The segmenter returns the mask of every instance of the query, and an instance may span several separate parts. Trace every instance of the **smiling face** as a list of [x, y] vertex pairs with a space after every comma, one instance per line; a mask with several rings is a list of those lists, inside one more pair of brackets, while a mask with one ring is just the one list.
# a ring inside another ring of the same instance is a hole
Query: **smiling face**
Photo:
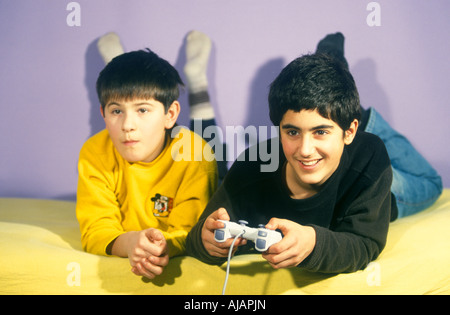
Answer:
[[153, 99], [135, 99], [130, 101], [112, 101], [108, 102], [102, 112], [106, 126], [112, 141], [115, 147], [122, 157], [130, 163], [139, 162], [151, 162], [161, 153], [164, 148], [166, 136], [166, 130], [173, 127], [177, 119], [180, 109], [178, 101], [173, 102], [166, 114], [162, 103]]
[[291, 197], [297, 199], [301, 199], [309, 197], [315, 194], [337, 169], [345, 146], [351, 143], [355, 137], [359, 121], [355, 119], [351, 124], [350, 128], [344, 132], [341, 127], [332, 120], [323, 117], [315, 110], [302, 110], [296, 113], [292, 110], [288, 110], [284, 115], [280, 123], [281, 142], [287, 161], [285, 172], [285, 176], [286, 184], [291, 193]]

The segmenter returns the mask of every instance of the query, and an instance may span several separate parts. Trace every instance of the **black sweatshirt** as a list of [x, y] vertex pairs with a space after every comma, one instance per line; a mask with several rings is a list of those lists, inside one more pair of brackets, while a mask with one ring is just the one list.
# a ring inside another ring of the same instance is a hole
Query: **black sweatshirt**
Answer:
[[[320, 192], [310, 198], [298, 200], [290, 197], [283, 178], [283, 166], [286, 160], [281, 149], [279, 166], [277, 172], [265, 173], [260, 171], [261, 161], [251, 161], [235, 162], [218, 190], [212, 198], [198, 222], [187, 237], [186, 249], [188, 254], [208, 264], [221, 264], [227, 259], [210, 256], [204, 248], [201, 238], [201, 232], [205, 219], [212, 213], [221, 207], [226, 209], [232, 221], [244, 220], [249, 222], [249, 227], [256, 227], [260, 224], [265, 225], [273, 217], [291, 220], [302, 225], [312, 226], [316, 232], [316, 244], [314, 250], [299, 266], [310, 271], [330, 273], [353, 272], [364, 268], [381, 253], [386, 243], [389, 223], [397, 217], [397, 208], [394, 197], [390, 191], [392, 180], [392, 171], [389, 158], [383, 142], [376, 136], [358, 130], [355, 140], [344, 148], [339, 167], [321, 188]], [[237, 254], [256, 253], [253, 242], [249, 242], [245, 247], [239, 247]]]

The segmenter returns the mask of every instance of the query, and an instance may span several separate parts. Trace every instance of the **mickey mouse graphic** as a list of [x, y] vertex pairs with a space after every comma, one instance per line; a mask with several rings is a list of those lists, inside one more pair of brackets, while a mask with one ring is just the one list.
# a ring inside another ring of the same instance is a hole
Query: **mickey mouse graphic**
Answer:
[[160, 194], [156, 194], [155, 196], [150, 199], [154, 202], [153, 214], [157, 217], [168, 217], [173, 207], [173, 198], [167, 197]]

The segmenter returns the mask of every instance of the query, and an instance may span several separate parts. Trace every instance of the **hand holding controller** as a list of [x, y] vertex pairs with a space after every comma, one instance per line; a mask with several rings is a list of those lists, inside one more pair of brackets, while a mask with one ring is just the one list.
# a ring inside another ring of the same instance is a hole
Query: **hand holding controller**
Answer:
[[242, 234], [240, 237], [250, 240], [254, 242], [256, 250], [263, 252], [268, 250], [270, 246], [279, 242], [282, 238], [281, 234], [277, 231], [267, 229], [262, 225], [259, 226], [259, 228], [251, 228], [247, 226], [248, 222], [241, 220], [238, 224], [230, 221], [218, 220], [225, 224], [224, 228], [215, 231], [215, 240], [218, 242], [225, 242], [227, 239], [235, 237]]
[[257, 236], [256, 240], [254, 241], [256, 250], [263, 252], [267, 251], [271, 246], [281, 241], [282, 240], [282, 236], [280, 232], [274, 230], [266, 229], [263, 225], [259, 225]]

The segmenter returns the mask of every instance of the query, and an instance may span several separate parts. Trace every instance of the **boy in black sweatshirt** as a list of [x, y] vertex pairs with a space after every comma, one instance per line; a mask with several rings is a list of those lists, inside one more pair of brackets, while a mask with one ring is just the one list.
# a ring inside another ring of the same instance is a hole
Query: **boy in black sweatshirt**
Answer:
[[[330, 273], [351, 272], [365, 268], [369, 262], [377, 258], [385, 246], [389, 223], [397, 217], [397, 206], [391, 192], [392, 172], [389, 157], [382, 141], [377, 136], [357, 130], [361, 116], [359, 97], [355, 83], [349, 71], [340, 62], [325, 55], [315, 54], [300, 57], [285, 67], [270, 87], [269, 99], [270, 117], [274, 125], [279, 127], [280, 137], [268, 141], [279, 141], [279, 166], [275, 172], [263, 172], [261, 167], [264, 163], [263, 159], [249, 160], [251, 147], [231, 168], [219, 189], [209, 203], [199, 221], [189, 234], [186, 245], [188, 254], [210, 264], [221, 264], [226, 260], [233, 238], [219, 244], [214, 238], [214, 231], [225, 226], [220, 220], [246, 220], [251, 228], [263, 224], [269, 229], [282, 231], [283, 239], [263, 253], [263, 257], [276, 269], [298, 266], [313, 271]], [[235, 244], [238, 254], [254, 252], [254, 244], [240, 238]], [[266, 148], [275, 148], [266, 142]]]

